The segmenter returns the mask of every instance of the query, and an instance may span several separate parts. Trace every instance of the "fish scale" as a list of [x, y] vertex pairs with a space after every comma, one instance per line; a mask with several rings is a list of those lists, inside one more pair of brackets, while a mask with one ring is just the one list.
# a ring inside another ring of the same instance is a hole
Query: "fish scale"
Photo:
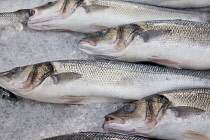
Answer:
[[19, 10], [19, 11], [7, 13], [0, 13], [0, 28], [3, 28], [7, 26], [11, 26], [11, 25], [15, 26], [15, 24], [21, 23], [25, 25], [26, 25], [26, 23], [29, 17], [29, 13], [28, 10]]
[[92, 132], [81, 132], [83, 133], [78, 133], [66, 135], [53, 137], [52, 138], [42, 139], [45, 140], [153, 140], [149, 138], [139, 137], [130, 136], [117, 134], [112, 133], [108, 133]]

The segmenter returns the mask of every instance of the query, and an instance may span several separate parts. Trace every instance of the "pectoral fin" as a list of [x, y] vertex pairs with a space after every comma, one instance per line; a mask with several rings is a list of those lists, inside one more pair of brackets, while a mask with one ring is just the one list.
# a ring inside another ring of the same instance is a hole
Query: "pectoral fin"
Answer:
[[84, 96], [73, 96], [67, 95], [65, 96], [61, 96], [60, 99], [63, 99], [63, 103], [68, 104], [77, 104], [85, 100], [86, 97]]
[[62, 73], [50, 76], [52, 77], [50, 78], [52, 78], [54, 82], [52, 83], [57, 84], [58, 84], [69, 81], [78, 79], [82, 77], [82, 75], [78, 73], [70, 72], [65, 72], [67, 73]]
[[99, 10], [103, 10], [109, 8], [109, 6], [95, 5], [84, 5], [86, 6], [82, 6], [85, 10], [86, 13], [89, 13], [94, 12]]
[[192, 107], [186, 106], [179, 106], [175, 107], [170, 107], [171, 111], [174, 112], [175, 116], [180, 118], [184, 118], [194, 115], [199, 115], [204, 112], [206, 112], [204, 110]]
[[147, 30], [149, 31], [141, 32], [139, 35], [143, 38], [144, 42], [146, 42], [150, 39], [160, 36], [166, 34], [170, 32], [170, 30]]
[[197, 133], [199, 132], [190, 131], [186, 131], [188, 132], [184, 132], [183, 136], [184, 134], [184, 137], [194, 140], [210, 140], [210, 138], [209, 138], [206, 136], [202, 134]]
[[148, 60], [153, 62], [160, 63], [173, 64], [180, 64], [180, 62], [167, 59], [161, 58], [157, 56], [150, 56], [149, 55]]

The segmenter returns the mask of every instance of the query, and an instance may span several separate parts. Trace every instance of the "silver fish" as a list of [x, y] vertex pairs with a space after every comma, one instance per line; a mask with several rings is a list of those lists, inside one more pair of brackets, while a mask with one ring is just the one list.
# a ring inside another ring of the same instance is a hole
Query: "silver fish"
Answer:
[[210, 87], [210, 71], [204, 71], [182, 70], [166, 68], [162, 67], [127, 63], [122, 62], [106, 61], [75, 60], [74, 60], [68, 61], [61, 61], [49, 62], [21, 67], [15, 68], [10, 71], [0, 73], [0, 86], [10, 91], [18, 96], [43, 102], [58, 103], [84, 104], [104, 102], [117, 102], [138, 100], [149, 95], [152, 95], [158, 92], [169, 90], [189, 88], [194, 88], [192, 87], [201, 88]]
[[199, 0], [201, 1], [195, 0], [118, 0], [121, 1], [126, 1], [139, 3], [152, 5], [161, 6], [175, 8], [192, 8], [205, 7], [210, 6], [210, 1], [208, 0]]
[[127, 25], [115, 28], [109, 29], [91, 37], [86, 38], [80, 41], [78, 45], [81, 51], [91, 55], [108, 59], [115, 60], [125, 61], [130, 62], [149, 61], [153, 62], [170, 67], [177, 68], [182, 68], [202, 70], [210, 69], [210, 62], [209, 58], [210, 54], [210, 42], [209, 38], [210, 30], [210, 26], [209, 24], [186, 21], [150, 21], [146, 22], [141, 22], [134, 24]]
[[136, 137], [123, 135], [111, 133], [107, 133], [95, 132], [83, 132], [79, 133], [71, 134], [68, 135], [58, 136], [50, 138], [44, 139], [42, 140], [155, 140], [153, 139], [142, 137]]
[[4, 28], [8, 26], [10, 26], [14, 27], [18, 30], [21, 31], [23, 29], [23, 25], [26, 25], [30, 15], [29, 14], [29, 10], [19, 10], [19, 11], [7, 13], [0, 13], [0, 28]]
[[202, 22], [210, 22], [210, 14], [207, 12], [197, 12], [182, 10], [178, 10], [158, 7], [140, 4], [136, 4], [117, 1], [107, 0], [60, 0], [53, 3], [49, 3], [41, 7], [35, 8], [31, 10], [31, 16], [28, 21], [28, 27], [33, 29], [40, 30], [52, 30], [69, 31], [73, 31], [85, 33], [89, 33], [103, 30], [108, 28], [115, 27], [121, 25], [128, 24], [140, 21], [155, 20], [174, 20], [178, 19], [195, 21]]
[[105, 118], [104, 129], [112, 131], [118, 131], [124, 133], [139, 135], [145, 135], [149, 137], [164, 139], [189, 140], [209, 140], [210, 138], [210, 89], [186, 89], [182, 90], [178, 90], [165, 92], [155, 95], [147, 97], [132, 104], [123, 107], [117, 111], [106, 116]]

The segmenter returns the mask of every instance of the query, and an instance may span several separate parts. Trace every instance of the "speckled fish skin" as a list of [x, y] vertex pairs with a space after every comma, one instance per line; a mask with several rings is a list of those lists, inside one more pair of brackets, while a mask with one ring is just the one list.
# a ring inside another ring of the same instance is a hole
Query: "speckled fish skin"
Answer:
[[50, 138], [44, 139], [42, 140], [151, 140], [153, 139], [141, 137], [136, 137], [123, 135], [111, 133], [107, 133], [95, 132], [82, 132], [80, 133], [70, 134], [68, 135], [58, 136]]
[[80, 50], [90, 55], [104, 58], [113, 60], [117, 60], [131, 62], [149, 61], [170, 67], [176, 68], [180, 68], [201, 70], [205, 70], [210, 69], [210, 62], [209, 58], [210, 54], [210, 42], [209, 38], [210, 30], [210, 24], [185, 21], [149, 21], [147, 22], [141, 22], [134, 24], [127, 25], [107, 30], [104, 34], [86, 38], [80, 41], [78, 45]]
[[57, 103], [83, 104], [107, 102], [118, 102], [138, 100], [142, 98], [162, 91], [178, 89], [191, 88], [195, 87], [200, 88], [210, 87], [210, 71], [199, 71], [185, 70], [171, 69], [162, 67], [128, 63], [111, 61], [69, 60], [71, 61], [63, 61], [49, 62], [17, 68], [0, 74], [0, 86], [19, 96], [26, 98], [44, 102]]
[[193, 140], [191, 139], [200, 140], [210, 140], [210, 131], [209, 133], [210, 125], [210, 89], [185, 89], [183, 90], [167, 91], [159, 94], [147, 97], [132, 104], [125, 106], [117, 111], [110, 114], [106, 116], [106, 120], [104, 124], [104, 129], [112, 131], [118, 131], [122, 133], [136, 134], [141, 135], [145, 135], [149, 137], [153, 137], [163, 139], [186, 140]]
[[168, 7], [175, 8], [192, 8], [205, 7], [210, 6], [210, 1], [208, 0], [199, 0], [201, 1], [195, 0], [118, 0], [121, 1], [127, 1], [139, 3], [153, 5]]
[[[4, 28], [8, 26], [14, 26], [18, 28], [19, 25], [20, 26], [22, 25], [20, 24], [26, 25], [27, 21], [29, 17], [29, 10], [19, 10], [19, 11], [8, 13], [0, 13], [0, 28]], [[23, 28], [21, 27], [19, 27], [19, 28]]]
[[35, 8], [31, 10], [32, 15], [28, 21], [28, 27], [33, 29], [40, 30], [52, 30], [69, 31], [73, 31], [85, 33], [89, 33], [103, 30], [109, 28], [132, 23], [140, 21], [157, 20], [187, 20], [201, 22], [209, 22], [210, 18], [209, 13], [205, 12], [195, 12], [191, 11], [170, 9], [166, 8], [158, 7], [147, 5], [130, 3], [126, 2], [107, 0], [59, 0], [58, 2], [52, 3], [47, 4], [41, 7]]

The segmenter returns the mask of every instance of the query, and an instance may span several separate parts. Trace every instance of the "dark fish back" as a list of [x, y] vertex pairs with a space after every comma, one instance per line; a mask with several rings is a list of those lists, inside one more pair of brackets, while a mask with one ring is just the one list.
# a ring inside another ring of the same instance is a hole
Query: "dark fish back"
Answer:
[[78, 133], [66, 135], [58, 136], [50, 138], [44, 139], [45, 140], [155, 140], [153, 139], [141, 137], [137, 137], [124, 135], [109, 133], [106, 133], [92, 132], [85, 132], [81, 133]]

